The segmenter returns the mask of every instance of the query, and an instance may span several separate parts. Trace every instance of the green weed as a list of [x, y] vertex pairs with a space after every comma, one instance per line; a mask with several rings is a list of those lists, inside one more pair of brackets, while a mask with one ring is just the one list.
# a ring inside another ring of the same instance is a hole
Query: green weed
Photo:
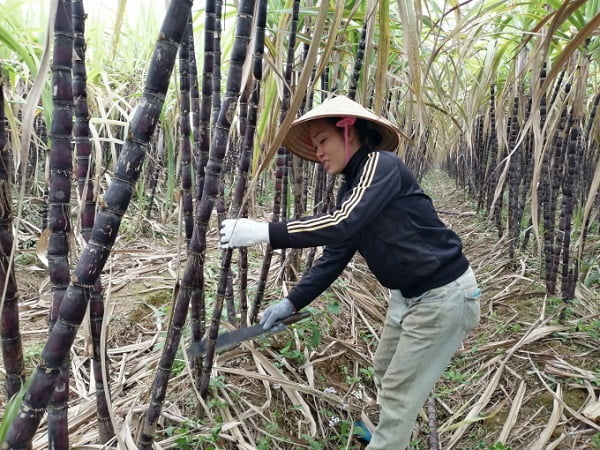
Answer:
[[23, 354], [25, 368], [26, 367], [38, 366], [37, 365], [41, 357], [41, 354], [45, 344], [39, 343], [34, 343], [36, 344], [29, 345], [23, 349]]
[[489, 449], [487, 450], [511, 450], [513, 449], [509, 446], [506, 446], [502, 443], [497, 442], [497, 443], [493, 444], [487, 448]]
[[597, 319], [590, 322], [591, 323], [586, 323], [582, 321], [578, 321], [576, 327], [577, 331], [586, 333], [592, 338], [597, 340], [600, 339], [600, 320]]
[[297, 349], [293, 348], [294, 343], [290, 339], [286, 344], [279, 352], [282, 356], [292, 361], [297, 364], [303, 364], [305, 360], [304, 353]]
[[446, 371], [445, 371], [443, 375], [443, 378], [455, 383], [462, 383], [469, 378], [469, 375], [461, 372], [457, 370], [450, 369]]

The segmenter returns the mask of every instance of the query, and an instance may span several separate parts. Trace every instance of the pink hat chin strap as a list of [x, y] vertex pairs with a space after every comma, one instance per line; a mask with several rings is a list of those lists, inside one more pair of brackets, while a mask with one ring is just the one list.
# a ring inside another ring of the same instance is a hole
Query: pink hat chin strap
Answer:
[[354, 125], [356, 121], [356, 117], [344, 117], [336, 123], [336, 127], [344, 128], [344, 134], [345, 156], [345, 165], [347, 164], [350, 158], [349, 130], [349, 127]]

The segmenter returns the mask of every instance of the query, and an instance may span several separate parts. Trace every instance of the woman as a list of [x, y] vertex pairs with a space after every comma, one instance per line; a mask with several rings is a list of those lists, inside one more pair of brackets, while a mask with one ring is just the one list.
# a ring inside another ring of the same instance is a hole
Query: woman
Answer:
[[440, 221], [429, 197], [422, 191], [415, 178], [394, 152], [399, 144], [398, 131], [394, 125], [346, 97], [340, 96], [328, 100], [292, 123], [284, 141], [286, 147], [300, 157], [321, 163], [330, 174], [342, 173], [345, 179], [337, 197], [337, 208], [332, 213], [285, 222], [262, 223], [244, 219], [222, 221], [221, 248], [270, 243], [275, 248], [296, 248], [326, 246], [321, 257], [297, 284], [287, 297], [266, 309], [261, 319], [265, 329], [310, 303], [339, 276], [357, 250], [363, 257], [371, 270], [383, 286], [392, 290], [382, 334], [373, 362], [379, 402], [381, 406], [380, 418], [369, 445], [368, 450], [399, 450], [407, 446], [419, 410], [465, 336], [480, 321], [479, 290], [473, 273], [463, 253], [460, 238]]

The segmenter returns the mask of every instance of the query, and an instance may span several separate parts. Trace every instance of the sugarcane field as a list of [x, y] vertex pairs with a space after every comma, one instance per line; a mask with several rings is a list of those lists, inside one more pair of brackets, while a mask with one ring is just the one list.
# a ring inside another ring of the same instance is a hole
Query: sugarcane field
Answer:
[[424, 1], [108, 0], [0, 0], [0, 343], [0, 440], [2, 449], [280, 449], [543, 450], [600, 449], [600, 67], [600, 0], [502, 1]]

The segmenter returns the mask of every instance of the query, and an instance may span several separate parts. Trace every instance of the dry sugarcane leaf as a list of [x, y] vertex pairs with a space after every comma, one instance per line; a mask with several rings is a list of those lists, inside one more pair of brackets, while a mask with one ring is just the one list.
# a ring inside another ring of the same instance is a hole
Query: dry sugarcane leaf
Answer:
[[258, 379], [271, 384], [278, 384], [284, 388], [288, 388], [305, 394], [312, 395], [337, 406], [342, 406], [349, 411], [360, 413], [361, 409], [355, 405], [349, 404], [341, 398], [336, 395], [323, 392], [298, 383], [290, 380], [282, 375], [282, 376], [262, 374], [256, 372], [252, 372], [244, 370], [227, 367], [216, 367], [217, 371], [224, 373], [228, 373], [240, 376]]
[[[505, 364], [504, 362], [497, 370], [481, 396], [458, 427], [452, 436], [448, 447], [454, 446], [462, 436], [472, 422], [477, 421], [481, 412], [489, 402], [490, 399], [498, 384], [504, 368]], [[440, 433], [442, 430], [440, 427]]]
[[561, 359], [557, 359], [559, 360], [550, 361], [546, 363], [544, 367], [544, 371], [551, 374], [558, 375], [568, 378], [572, 378], [585, 379], [591, 381], [597, 381], [598, 379], [597, 375], [594, 372], [576, 367], [569, 364], [565, 361]]
[[570, 413], [573, 417], [597, 430], [600, 430], [600, 426], [593, 422], [588, 419], [577, 411], [576, 411], [564, 402], [548, 385], [544, 377], [534, 363], [530, 357], [529, 361], [535, 372], [538, 378], [547, 390], [555, 399], [560, 401], [563, 408]]
[[553, 450], [560, 447], [558, 447], [561, 442], [567, 437], [565, 433], [561, 433], [561, 435], [556, 439], [552, 442], [546, 446], [544, 450]]
[[312, 415], [310, 407], [298, 392], [298, 389], [294, 389], [290, 384], [289, 379], [283, 375], [283, 374], [266, 356], [256, 352], [256, 356], [260, 361], [263, 367], [270, 375], [274, 383], [279, 383], [294, 405], [298, 405], [298, 410], [301, 411], [309, 424], [310, 434], [312, 436], [316, 435], [317, 429], [317, 425]]
[[557, 384], [553, 405], [553, 410], [551, 416], [549, 420], [537, 441], [534, 442], [531, 447], [531, 450], [541, 450], [545, 448], [545, 445], [551, 437], [555, 430], [559, 422], [563, 410], [562, 391], [561, 384]]
[[508, 416], [504, 424], [500, 434], [498, 438], [498, 443], [506, 444], [509, 435], [517, 420], [518, 414], [520, 410], [526, 389], [525, 381], [521, 381], [520, 385], [512, 403]]
[[566, 330], [568, 327], [557, 325], [545, 325], [536, 328], [529, 333], [522, 342], [522, 345], [527, 345], [542, 339], [553, 333]]
[[[235, 403], [231, 398], [224, 386], [220, 390], [225, 399], [228, 406], [220, 408], [223, 416], [227, 418], [225, 422], [227, 426], [222, 428], [222, 431], [226, 431], [230, 429], [235, 435], [237, 448], [256, 448], [256, 444], [252, 438], [252, 434], [245, 420], [243, 420], [241, 412], [235, 407]], [[245, 442], [246, 438], [250, 440], [250, 443]]]
[[48, 267], [48, 262], [47, 255], [50, 233], [50, 229], [46, 228], [40, 235], [38, 242], [36, 246], [36, 254], [38, 258], [42, 263], [46, 267]]
[[587, 405], [586, 405], [582, 411], [582, 415], [595, 422], [600, 422], [600, 399], [591, 402]]
[[539, 318], [528, 330], [514, 346], [510, 349], [502, 360], [492, 379], [479, 399], [472, 408], [451, 437], [449, 446], [451, 447], [458, 442], [472, 422], [476, 421], [484, 407], [488, 404], [490, 399], [498, 384], [507, 362], [518, 349], [527, 343], [533, 342], [555, 331], [552, 326], [539, 325], [541, 321]]

